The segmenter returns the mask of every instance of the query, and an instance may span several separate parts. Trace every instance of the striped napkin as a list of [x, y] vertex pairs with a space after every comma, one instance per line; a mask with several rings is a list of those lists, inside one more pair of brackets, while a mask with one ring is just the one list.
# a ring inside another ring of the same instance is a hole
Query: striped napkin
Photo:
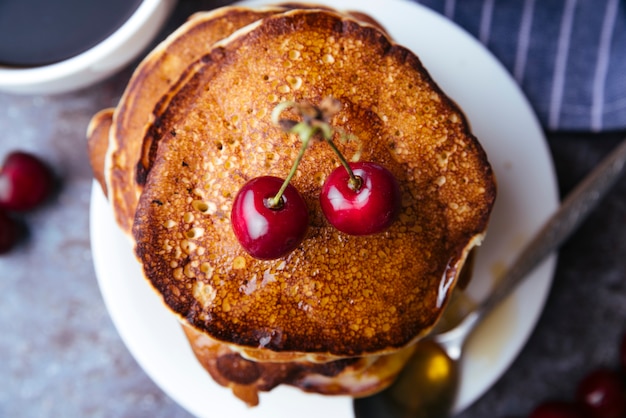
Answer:
[[626, 129], [626, 0], [413, 0], [438, 12], [459, 24], [488, 48], [507, 68], [526, 94], [545, 129], [549, 131], [591, 131], [595, 132]]

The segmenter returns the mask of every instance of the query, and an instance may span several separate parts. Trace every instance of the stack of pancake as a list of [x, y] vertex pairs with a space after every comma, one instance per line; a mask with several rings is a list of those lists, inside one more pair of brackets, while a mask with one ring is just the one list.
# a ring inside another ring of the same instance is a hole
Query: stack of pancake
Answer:
[[[374, 19], [361, 13], [293, 3], [261, 8], [232, 6], [194, 15], [145, 58], [134, 73], [117, 107], [96, 113], [88, 129], [89, 150], [94, 173], [109, 200], [119, 226], [128, 234], [146, 279], [180, 321], [197, 358], [214, 379], [250, 405], [258, 404], [258, 393], [286, 383], [316, 393], [367, 396], [388, 387], [410, 356], [414, 343], [429, 332], [439, 320], [471, 249], [483, 240], [496, 192], [495, 180], [484, 151], [470, 131], [463, 113], [438, 87], [412, 52], [395, 43]], [[317, 196], [326, 177], [338, 164], [332, 150], [322, 141], [312, 142], [292, 181], [308, 205], [310, 225], [302, 245], [278, 260], [256, 260], [243, 251], [232, 231], [229, 218], [233, 197], [247, 180], [264, 174], [285, 178], [300, 148], [299, 140], [271, 122], [272, 110], [283, 100], [317, 105], [329, 96], [341, 102], [341, 109], [329, 122], [359, 140], [338, 144], [343, 153], [386, 166], [399, 182], [403, 198], [400, 216], [386, 232], [367, 236], [348, 236], [334, 229], [322, 215]]]

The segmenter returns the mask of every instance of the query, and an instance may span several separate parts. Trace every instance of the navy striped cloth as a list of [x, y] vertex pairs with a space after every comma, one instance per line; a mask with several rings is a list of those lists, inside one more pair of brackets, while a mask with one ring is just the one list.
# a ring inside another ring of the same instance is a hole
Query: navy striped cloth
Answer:
[[438, 12], [454, 21], [483, 43], [507, 68], [526, 94], [545, 129], [549, 131], [590, 131], [595, 132], [626, 129], [626, 0], [413, 0]]

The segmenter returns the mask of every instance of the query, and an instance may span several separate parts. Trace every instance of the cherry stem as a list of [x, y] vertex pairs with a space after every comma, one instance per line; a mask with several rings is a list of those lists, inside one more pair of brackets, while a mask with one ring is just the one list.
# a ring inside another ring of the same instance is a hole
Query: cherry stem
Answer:
[[[335, 153], [343, 166], [349, 174], [349, 187], [354, 191], [359, 191], [362, 185], [362, 179], [354, 174], [347, 161], [331, 139], [335, 131], [328, 122], [324, 120], [323, 113], [320, 115], [319, 109], [300, 106], [294, 102], [287, 101], [279, 104], [273, 109], [271, 117], [272, 121], [277, 125], [281, 125], [280, 113], [291, 107], [296, 107], [299, 112], [305, 119], [303, 122], [287, 121], [296, 124], [289, 127], [288, 131], [299, 135], [302, 143], [298, 156], [294, 162], [290, 171], [276, 195], [268, 201], [268, 208], [273, 209], [279, 209], [281, 206], [281, 199], [288, 185], [295, 174], [298, 166], [307, 148], [312, 137], [319, 132], [324, 139]], [[307, 113], [317, 109], [318, 112], [313, 116]]]
[[345, 168], [349, 175], [349, 187], [354, 191], [359, 191], [362, 185], [362, 179], [355, 175], [342, 153], [338, 149], [332, 140], [328, 137], [324, 136], [325, 140], [336, 154], [339, 159], [341, 164]]
[[276, 195], [269, 201], [269, 208], [274, 209], [280, 208], [281, 204], [281, 199], [285, 191], [296, 172], [297, 168], [305, 153], [311, 138], [315, 132], [315, 129], [311, 128], [308, 124], [302, 123], [298, 123], [292, 128], [292, 132], [298, 133], [302, 141], [302, 145], [288, 175], [284, 181]]

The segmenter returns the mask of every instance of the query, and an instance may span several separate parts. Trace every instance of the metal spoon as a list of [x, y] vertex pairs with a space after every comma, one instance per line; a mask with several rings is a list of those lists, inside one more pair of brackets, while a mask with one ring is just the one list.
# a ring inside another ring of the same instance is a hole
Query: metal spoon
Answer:
[[460, 378], [459, 370], [465, 342], [470, 334], [495, 307], [519, 285], [528, 274], [547, 256], [564, 242], [577, 228], [621, 175], [626, 164], [626, 138], [566, 197], [559, 209], [551, 217], [537, 234], [528, 244], [502, 278], [491, 294], [455, 326], [447, 331], [429, 336], [416, 344], [415, 352], [404, 370], [390, 387], [379, 394], [366, 398], [354, 400], [354, 409], [357, 418], [441, 418], [449, 416], [457, 395]]

